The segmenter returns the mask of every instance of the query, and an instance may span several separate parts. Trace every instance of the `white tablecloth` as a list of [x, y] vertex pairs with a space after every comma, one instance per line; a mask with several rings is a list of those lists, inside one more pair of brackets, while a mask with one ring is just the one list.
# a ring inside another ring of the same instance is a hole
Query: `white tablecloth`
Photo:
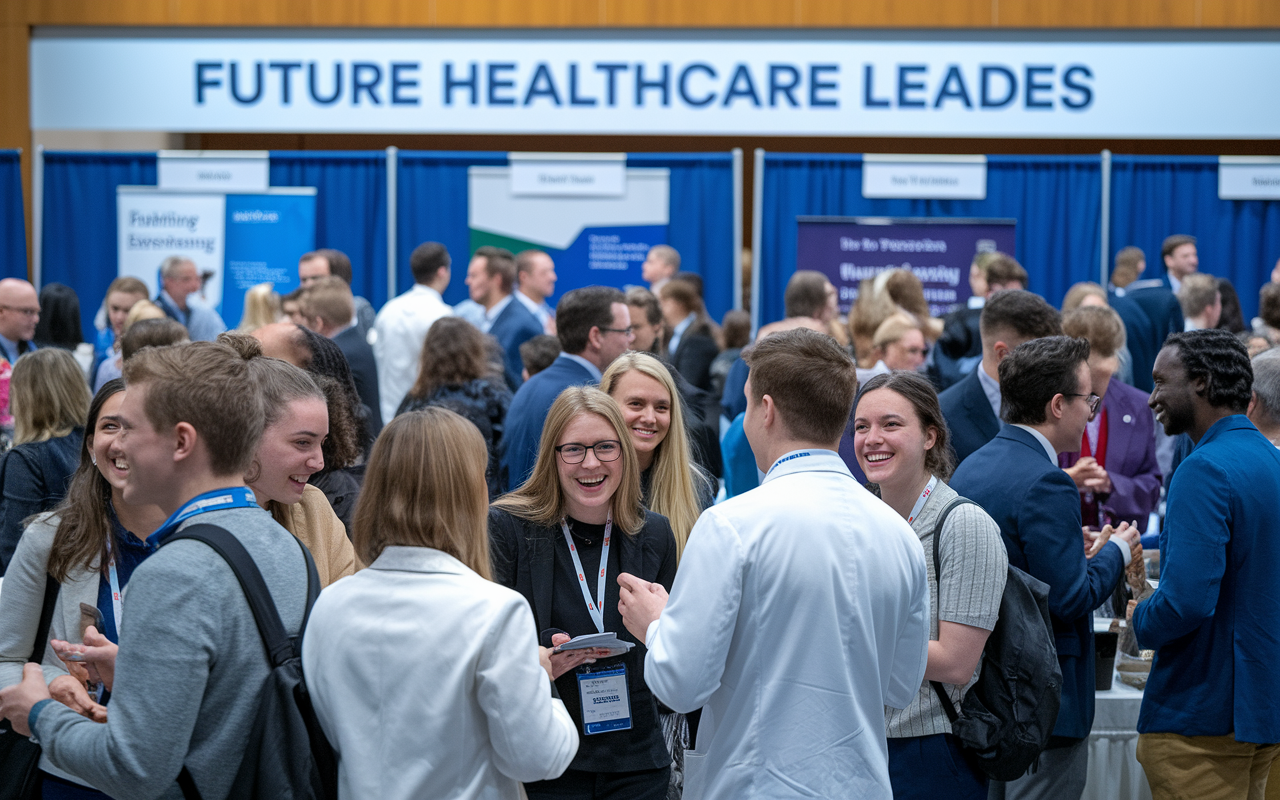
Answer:
[[1113, 677], [1112, 689], [1097, 692], [1095, 718], [1089, 738], [1089, 759], [1088, 778], [1082, 800], [1152, 800], [1151, 792], [1142, 769], [1136, 760], [1137, 733], [1136, 728], [1143, 692], [1121, 682], [1118, 677]]

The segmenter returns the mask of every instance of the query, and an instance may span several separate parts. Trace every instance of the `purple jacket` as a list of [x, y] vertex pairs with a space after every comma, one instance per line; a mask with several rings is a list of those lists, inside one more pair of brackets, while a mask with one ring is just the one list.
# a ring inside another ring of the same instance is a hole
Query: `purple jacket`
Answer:
[[[1158, 505], [1162, 480], [1155, 453], [1154, 416], [1147, 403], [1147, 394], [1112, 377], [1101, 405], [1107, 412], [1107, 432], [1106, 469], [1112, 484], [1112, 492], [1100, 503], [1109, 523], [1115, 524], [1137, 520], [1139, 531], [1145, 532], [1149, 515]], [[1064, 468], [1074, 466], [1080, 458], [1079, 451], [1059, 454], [1059, 465]]]

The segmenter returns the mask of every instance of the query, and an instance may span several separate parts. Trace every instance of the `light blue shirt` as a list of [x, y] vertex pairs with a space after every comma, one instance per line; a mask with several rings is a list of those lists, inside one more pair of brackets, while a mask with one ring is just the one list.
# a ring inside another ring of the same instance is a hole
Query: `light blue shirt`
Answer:
[[[19, 343], [0, 335], [0, 348], [2, 348], [4, 357], [12, 364], [16, 362], [19, 356]], [[34, 342], [27, 342], [27, 352], [31, 352], [37, 348]]]
[[497, 303], [490, 309], [484, 311], [483, 318], [479, 327], [482, 332], [489, 333], [494, 322], [497, 318], [513, 300], [512, 296], [508, 295]]
[[691, 313], [674, 327], [672, 337], [668, 345], [668, 352], [674, 354], [678, 348], [682, 336], [695, 321], [697, 317], [695, 313]]

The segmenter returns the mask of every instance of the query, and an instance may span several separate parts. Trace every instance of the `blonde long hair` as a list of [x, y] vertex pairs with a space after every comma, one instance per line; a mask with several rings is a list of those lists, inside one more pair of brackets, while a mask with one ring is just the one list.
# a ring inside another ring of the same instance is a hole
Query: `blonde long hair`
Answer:
[[488, 493], [485, 472], [489, 452], [481, 434], [471, 422], [451, 411], [437, 406], [399, 415], [384, 428], [372, 449], [353, 524], [353, 546], [363, 563], [372, 564], [386, 547], [397, 545], [435, 548], [447, 553], [484, 578], [491, 579], [487, 526]]
[[614, 360], [602, 377], [600, 389], [612, 397], [618, 381], [628, 372], [636, 371], [658, 382], [670, 397], [671, 417], [668, 434], [656, 447], [651, 472], [648, 505], [651, 511], [668, 517], [677, 545], [677, 559], [681, 555], [689, 535], [701, 512], [693, 479], [707, 480], [693, 459], [687, 434], [681, 400], [670, 372], [659, 360], [648, 354], [632, 351]]
[[566, 515], [566, 500], [560, 481], [555, 447], [569, 424], [581, 414], [595, 414], [609, 423], [622, 447], [620, 483], [612, 498], [611, 508], [614, 526], [629, 536], [638, 533], [645, 521], [641, 497], [638, 464], [634, 446], [618, 405], [609, 395], [593, 387], [575, 386], [564, 390], [550, 408], [544, 424], [536, 464], [530, 477], [522, 486], [495, 501], [492, 506], [539, 525], [554, 526]]
[[85, 425], [91, 398], [84, 374], [70, 352], [56, 347], [45, 347], [30, 352], [20, 357], [13, 366], [10, 382], [10, 406], [14, 421], [14, 444], [45, 441], [69, 435], [74, 428]]

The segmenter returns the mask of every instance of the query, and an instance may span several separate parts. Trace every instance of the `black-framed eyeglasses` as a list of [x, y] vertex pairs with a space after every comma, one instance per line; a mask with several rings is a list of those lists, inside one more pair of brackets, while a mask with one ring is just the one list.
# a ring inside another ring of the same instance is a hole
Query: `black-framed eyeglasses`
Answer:
[[630, 326], [623, 329], [604, 327], [599, 328], [600, 331], [605, 332], [614, 332], [621, 333], [629, 337], [634, 336], [634, 326]]
[[1091, 416], [1097, 413], [1101, 400], [1099, 396], [1095, 394], [1064, 393], [1064, 396], [1069, 397], [1080, 397], [1085, 398], [1090, 410]]
[[557, 446], [554, 449], [565, 463], [574, 465], [582, 463], [585, 459], [588, 450], [594, 451], [597, 460], [601, 462], [611, 462], [617, 460], [622, 452], [621, 443], [616, 440], [604, 440], [591, 445], [586, 445], [578, 443], [569, 443]]

